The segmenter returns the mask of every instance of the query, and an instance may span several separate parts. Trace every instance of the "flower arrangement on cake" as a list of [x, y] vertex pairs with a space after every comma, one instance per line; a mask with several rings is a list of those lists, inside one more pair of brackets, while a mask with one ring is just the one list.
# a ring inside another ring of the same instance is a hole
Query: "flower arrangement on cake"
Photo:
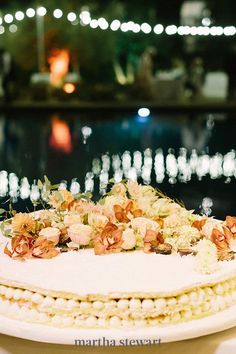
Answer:
[[[90, 194], [81, 194], [73, 195], [69, 190], [59, 190], [45, 178], [44, 183], [39, 182], [42, 200], [32, 213], [18, 213], [10, 207], [10, 211], [0, 210], [5, 219], [1, 224], [0, 243], [0, 316], [20, 321], [17, 325], [17, 334], [23, 321], [57, 327], [106, 329], [166, 326], [209, 316], [230, 308], [234, 314], [236, 302], [236, 262], [234, 255], [236, 232], [236, 217], [229, 216], [223, 221], [197, 214], [148, 185], [141, 185], [131, 180], [112, 185], [111, 190], [98, 201], [94, 203]], [[230, 324], [235, 325], [235, 317]]]
[[1, 229], [3, 235], [11, 238], [4, 250], [5, 254], [16, 260], [24, 260], [30, 258], [52, 258], [57, 256], [62, 252], [79, 250], [83, 248], [93, 248], [95, 255], [141, 250], [146, 253], [154, 253], [167, 255], [179, 253], [181, 256], [196, 255], [196, 268], [202, 273], [208, 274], [217, 270], [222, 260], [230, 260], [234, 259], [233, 247], [236, 236], [236, 217], [227, 216], [224, 222], [210, 217], [194, 214], [194, 210], [187, 210], [184, 206], [164, 195], [158, 190], [149, 185], [142, 185], [132, 181], [121, 182], [112, 186], [111, 190], [96, 203], [92, 201], [91, 195], [85, 194], [72, 195], [69, 190], [57, 190], [46, 177], [45, 183], [39, 182], [39, 186], [42, 190], [43, 200], [47, 202], [47, 206], [42, 210], [31, 213], [19, 213], [12, 211], [9, 219], [9, 213], [5, 211], [6, 219], [2, 222]]

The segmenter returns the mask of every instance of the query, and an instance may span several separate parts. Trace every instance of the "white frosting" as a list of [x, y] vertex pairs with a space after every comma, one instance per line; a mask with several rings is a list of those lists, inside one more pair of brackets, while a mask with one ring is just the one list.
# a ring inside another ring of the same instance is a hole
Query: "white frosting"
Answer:
[[[12, 259], [2, 252], [7, 240], [6, 238], [0, 237], [0, 280], [8, 282], [22, 284], [29, 288], [44, 289], [50, 291], [63, 292], [80, 295], [97, 294], [105, 295], [127, 293], [149, 293], [162, 294], [175, 293], [184, 289], [208, 283], [212, 284], [236, 275], [236, 261], [222, 262], [219, 270], [209, 275], [205, 275], [198, 273], [195, 269], [195, 257], [190, 255], [182, 257], [178, 255], [158, 255], [154, 253], [146, 254], [142, 251], [126, 252], [102, 255], [94, 255], [94, 249], [89, 249], [63, 253], [56, 257], [51, 259], [30, 259], [22, 262]], [[194, 291], [190, 296], [190, 300], [194, 300]], [[221, 291], [220, 287], [216, 290], [220, 295]], [[26, 298], [30, 295], [26, 293]]]

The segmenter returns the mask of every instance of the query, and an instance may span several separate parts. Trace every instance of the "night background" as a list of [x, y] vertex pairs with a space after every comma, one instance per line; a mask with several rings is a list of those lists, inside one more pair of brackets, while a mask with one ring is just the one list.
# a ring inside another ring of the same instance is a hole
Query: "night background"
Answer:
[[10, 198], [19, 211], [24, 209], [37, 191], [37, 180], [45, 175], [54, 182], [61, 183], [61, 188], [73, 188], [93, 192], [96, 198], [106, 192], [109, 179], [137, 178], [140, 182], [156, 186], [172, 197], [182, 200], [186, 206], [199, 212], [223, 218], [226, 214], [235, 214], [236, 170], [235, 148], [236, 40], [235, 16], [236, 4], [233, 0], [217, 1], [92, 1], [82, 2], [49, 0], [41, 3], [29, 1], [1, 1], [0, 12], [0, 192], [2, 203]]

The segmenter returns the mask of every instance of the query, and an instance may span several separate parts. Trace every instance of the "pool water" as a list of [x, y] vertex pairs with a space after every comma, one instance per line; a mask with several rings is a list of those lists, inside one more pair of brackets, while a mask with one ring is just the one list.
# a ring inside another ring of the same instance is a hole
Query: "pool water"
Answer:
[[142, 117], [123, 112], [71, 112], [47, 113], [43, 112], [9, 113], [0, 116], [0, 192], [2, 202], [7, 199], [8, 195], [12, 196], [18, 210], [24, 209], [28, 202], [29, 186], [35, 183], [45, 175], [54, 183], [62, 182], [62, 186], [67, 187], [73, 190], [92, 191], [97, 198], [106, 191], [109, 179], [113, 178], [117, 181], [124, 178], [138, 179], [141, 183], [150, 183], [172, 197], [184, 202], [186, 207], [210, 215], [222, 218], [226, 215], [236, 215], [236, 161], [235, 154], [236, 142], [235, 138], [236, 124], [236, 117], [223, 114], [204, 113], [200, 114], [152, 114], [148, 117]]

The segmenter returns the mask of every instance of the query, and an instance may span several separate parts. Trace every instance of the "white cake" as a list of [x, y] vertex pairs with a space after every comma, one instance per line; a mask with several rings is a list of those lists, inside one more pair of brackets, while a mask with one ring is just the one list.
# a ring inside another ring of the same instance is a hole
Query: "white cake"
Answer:
[[[78, 202], [67, 200], [68, 192], [60, 192], [63, 198], [53, 211], [40, 213], [29, 216], [36, 222], [33, 233], [31, 224], [26, 224], [26, 214], [17, 214], [10, 223], [11, 245], [8, 238], [0, 235], [0, 314], [15, 319], [59, 327], [98, 328], [163, 326], [167, 324], [187, 321], [210, 315], [236, 304], [236, 264], [232, 250], [234, 243], [235, 217], [223, 222], [193, 214], [169, 199], [158, 196], [152, 188], [128, 184], [123, 186], [129, 191], [129, 199], [136, 203], [131, 211], [129, 206], [124, 214], [128, 199], [122, 193], [122, 186], [114, 186], [112, 194], [96, 205], [86, 201]], [[47, 240], [46, 251], [35, 246], [36, 239]], [[102, 233], [107, 226], [107, 221], [104, 217], [108, 218], [108, 225], [114, 225], [109, 237]], [[135, 190], [143, 198], [140, 202], [128, 189]], [[166, 246], [171, 247], [171, 252], [160, 254]], [[50, 192], [49, 202], [53, 207], [52, 198], [54, 192]], [[63, 252], [62, 244], [68, 246], [67, 252]], [[119, 209], [116, 205], [122, 205], [123, 211]], [[3, 229], [9, 229], [7, 222]], [[125, 204], [117, 204], [118, 200]], [[58, 236], [62, 242], [58, 243]]]

